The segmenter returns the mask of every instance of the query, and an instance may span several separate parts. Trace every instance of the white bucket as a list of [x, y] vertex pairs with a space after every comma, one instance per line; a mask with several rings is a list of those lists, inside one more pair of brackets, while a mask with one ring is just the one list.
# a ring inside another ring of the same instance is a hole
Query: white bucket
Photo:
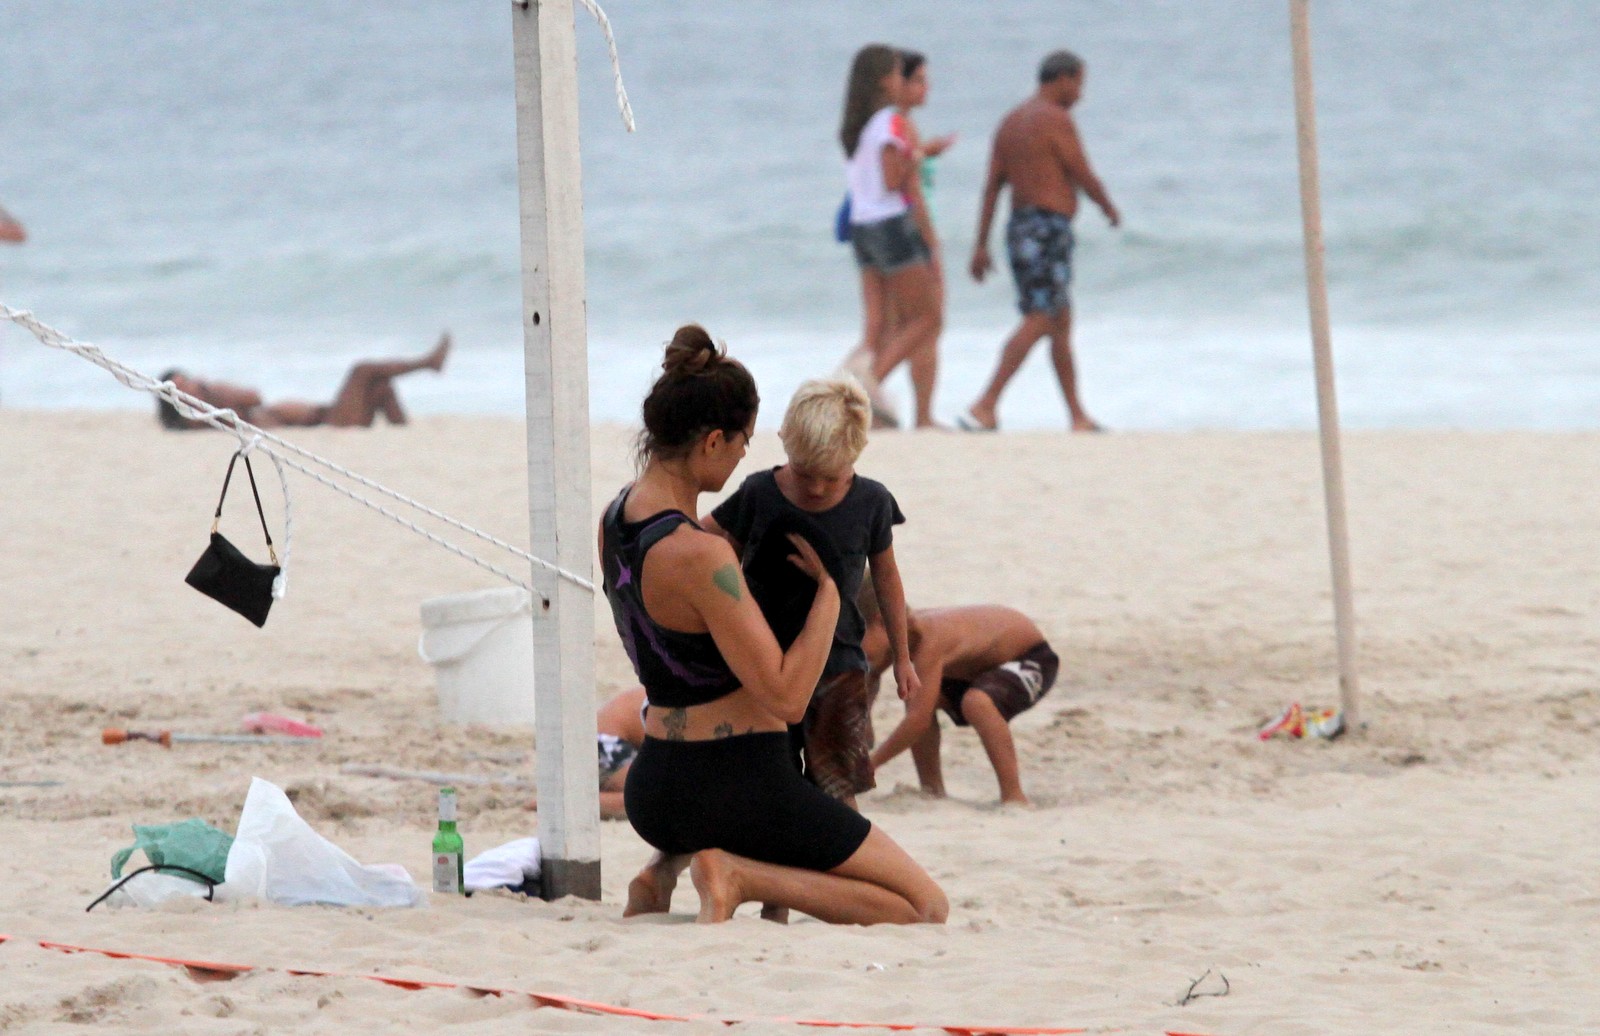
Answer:
[[443, 722], [495, 726], [533, 726], [535, 717], [531, 595], [519, 588], [509, 587], [427, 599], [421, 605], [422, 632], [418, 645], [419, 656], [435, 668], [440, 715]]

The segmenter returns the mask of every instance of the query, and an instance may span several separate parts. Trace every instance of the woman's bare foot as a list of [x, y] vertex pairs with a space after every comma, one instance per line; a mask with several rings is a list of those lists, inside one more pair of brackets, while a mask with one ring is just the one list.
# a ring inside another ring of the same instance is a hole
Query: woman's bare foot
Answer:
[[1086, 415], [1072, 418], [1071, 426], [1072, 431], [1093, 433], [1104, 432], [1104, 427]]
[[703, 924], [728, 921], [742, 901], [738, 891], [734, 862], [723, 850], [709, 849], [695, 854], [690, 864], [690, 874], [702, 902], [697, 921]]
[[657, 852], [628, 885], [628, 897], [623, 916], [628, 917], [650, 913], [664, 913], [670, 910], [671, 899], [683, 866], [682, 857], [673, 857]]
[[442, 370], [444, 363], [452, 344], [451, 334], [447, 331], [442, 333], [440, 338], [434, 349], [424, 356], [423, 366], [430, 368], [437, 372]]

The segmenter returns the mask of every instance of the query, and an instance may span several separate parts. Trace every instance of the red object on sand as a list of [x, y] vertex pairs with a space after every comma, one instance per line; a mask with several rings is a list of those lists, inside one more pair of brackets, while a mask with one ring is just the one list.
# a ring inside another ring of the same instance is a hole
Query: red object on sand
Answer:
[[1291, 738], [1303, 738], [1305, 734], [1305, 723], [1304, 712], [1300, 704], [1296, 702], [1287, 707], [1280, 715], [1258, 730], [1258, 739], [1265, 741], [1279, 734], [1283, 734]]
[[323, 737], [323, 731], [316, 726], [276, 714], [257, 712], [245, 715], [241, 720], [241, 730], [252, 733], [274, 733], [293, 737], [318, 738]]

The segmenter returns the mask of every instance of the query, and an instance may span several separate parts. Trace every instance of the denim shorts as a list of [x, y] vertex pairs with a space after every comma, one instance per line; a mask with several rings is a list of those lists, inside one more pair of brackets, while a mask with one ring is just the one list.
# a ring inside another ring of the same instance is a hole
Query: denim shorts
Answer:
[[908, 212], [883, 220], [866, 224], [856, 224], [851, 227], [851, 241], [858, 266], [864, 269], [873, 269], [885, 274], [891, 274], [906, 268], [931, 261], [931, 252], [920, 231]]

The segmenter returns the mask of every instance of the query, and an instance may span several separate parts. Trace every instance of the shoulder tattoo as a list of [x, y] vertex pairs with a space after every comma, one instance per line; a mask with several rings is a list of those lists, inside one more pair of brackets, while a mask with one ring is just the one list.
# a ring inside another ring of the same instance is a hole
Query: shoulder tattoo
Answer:
[[742, 600], [742, 583], [739, 570], [736, 565], [729, 563], [717, 569], [713, 574], [712, 578], [716, 587], [736, 601]]

